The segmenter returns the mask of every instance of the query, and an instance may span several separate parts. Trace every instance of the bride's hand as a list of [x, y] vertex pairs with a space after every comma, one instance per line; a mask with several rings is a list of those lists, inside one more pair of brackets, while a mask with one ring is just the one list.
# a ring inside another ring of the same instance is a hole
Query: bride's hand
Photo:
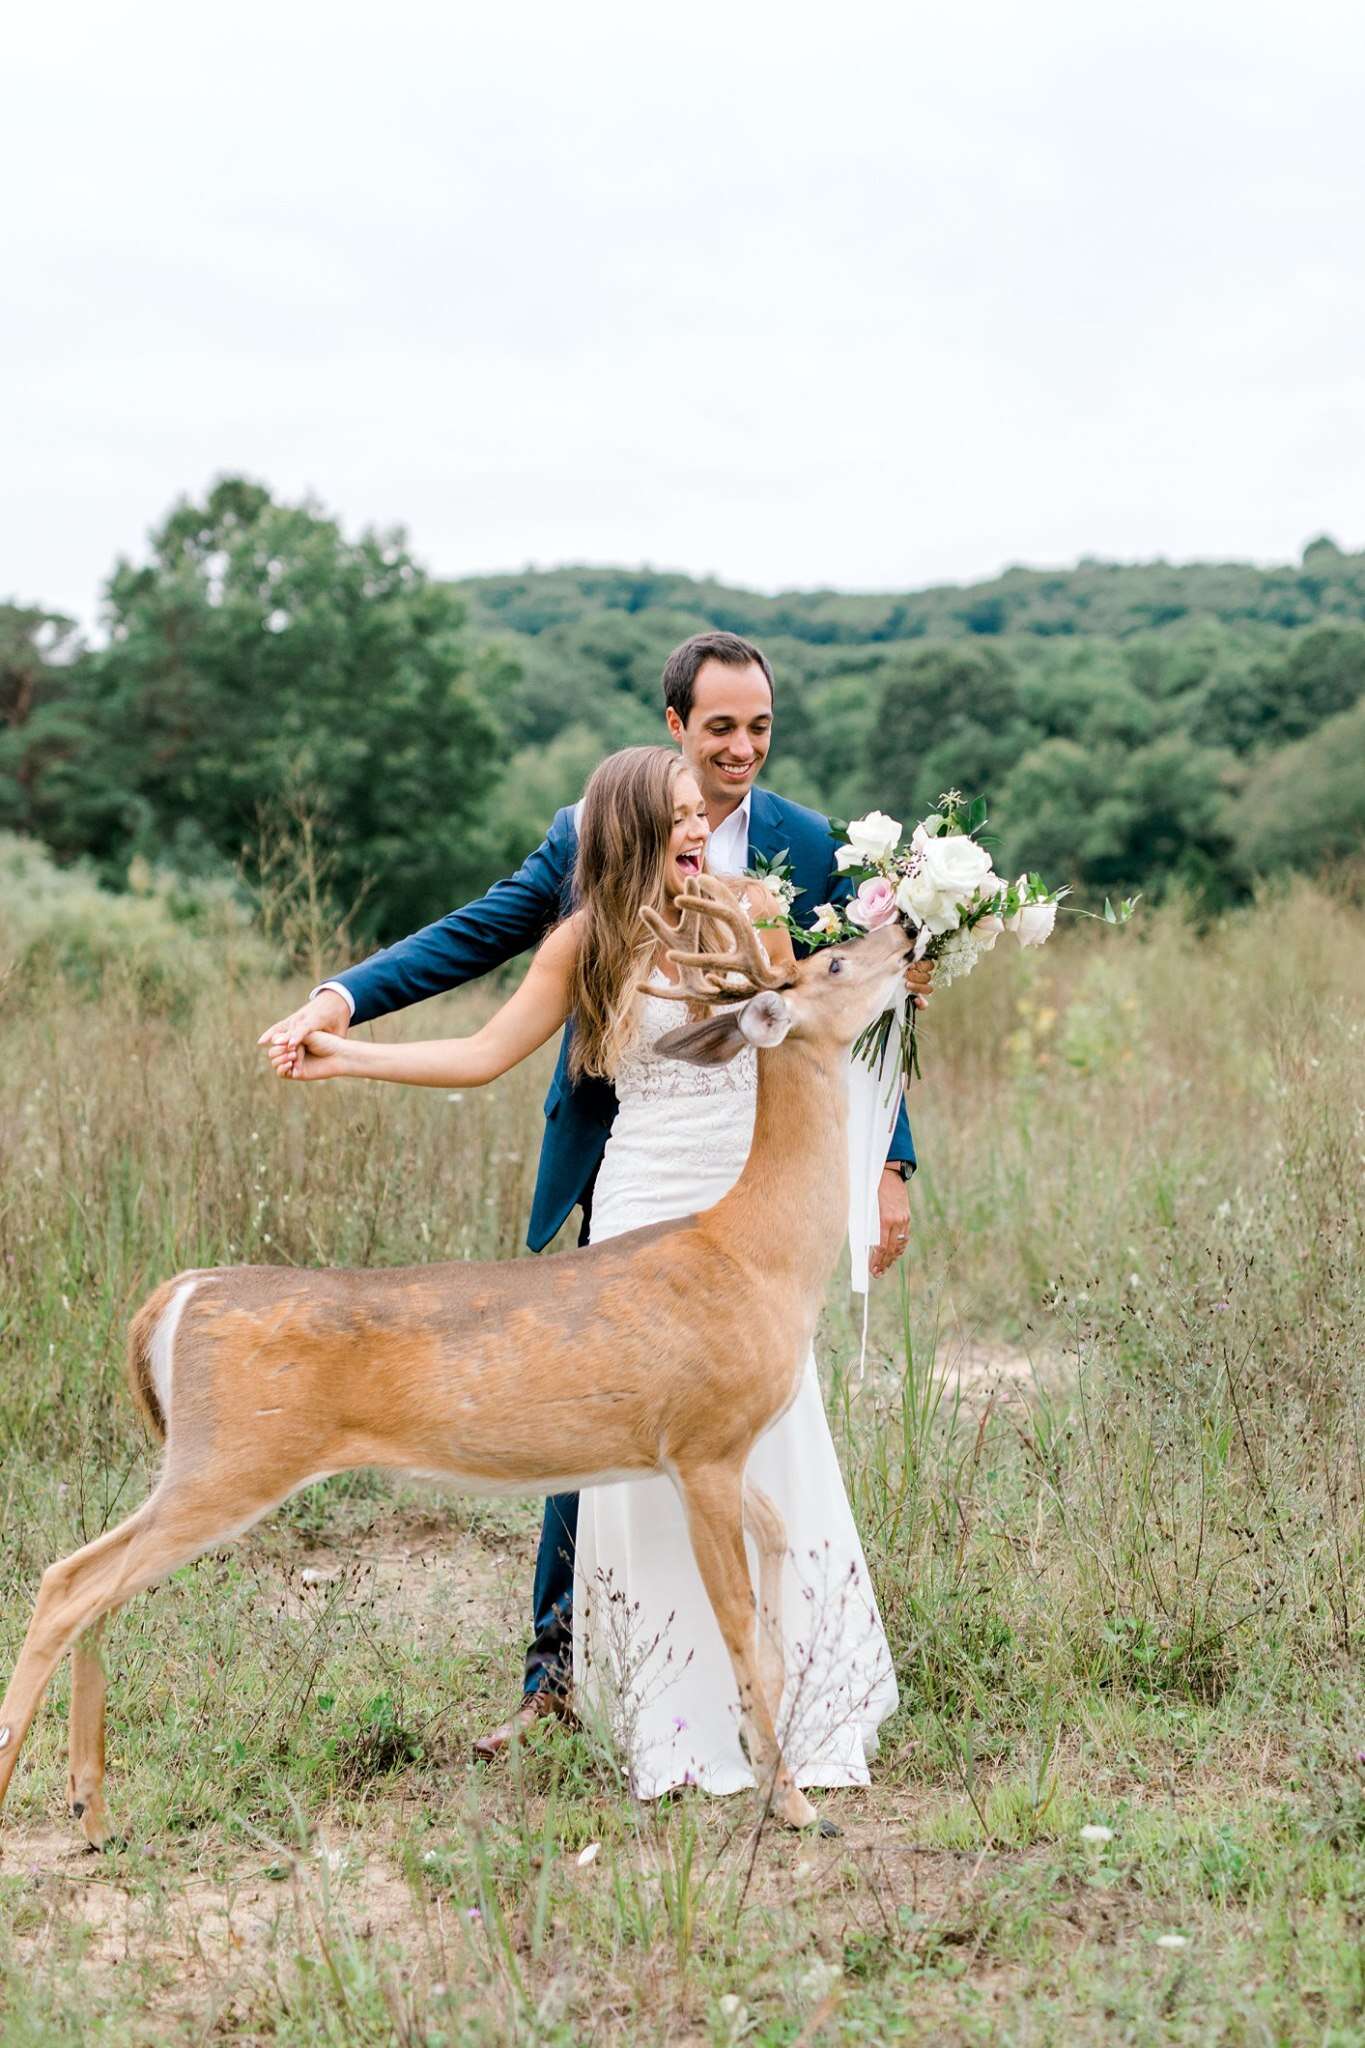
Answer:
[[933, 975], [933, 963], [928, 961], [911, 962], [905, 972], [905, 985], [912, 995], [915, 1008], [923, 1010], [932, 991]]
[[286, 1045], [268, 1045], [266, 1050], [278, 1078], [309, 1081], [334, 1078], [344, 1073], [343, 1056], [348, 1049], [345, 1036], [314, 1029], [305, 1035], [296, 1050]]

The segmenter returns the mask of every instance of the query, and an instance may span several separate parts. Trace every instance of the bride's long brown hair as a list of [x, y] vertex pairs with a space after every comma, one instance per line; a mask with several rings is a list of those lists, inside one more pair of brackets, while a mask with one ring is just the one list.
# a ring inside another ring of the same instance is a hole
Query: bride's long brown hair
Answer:
[[644, 905], [667, 914], [665, 877], [674, 818], [676, 783], [686, 764], [673, 749], [661, 745], [627, 748], [601, 762], [587, 785], [580, 822], [574, 891], [582, 928], [571, 977], [573, 1030], [569, 1072], [575, 1081], [588, 1074], [611, 1079], [636, 1033], [637, 987], [649, 977], [656, 941], [639, 914]]

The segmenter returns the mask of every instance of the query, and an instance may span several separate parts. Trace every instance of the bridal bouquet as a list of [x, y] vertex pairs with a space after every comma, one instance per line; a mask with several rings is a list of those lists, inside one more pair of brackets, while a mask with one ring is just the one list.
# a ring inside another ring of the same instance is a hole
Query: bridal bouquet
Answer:
[[[994, 873], [991, 854], [979, 836], [988, 816], [984, 797], [967, 804], [957, 791], [948, 791], [903, 844], [901, 823], [878, 810], [835, 830], [845, 838], [835, 854], [837, 867], [856, 887], [846, 903], [819, 905], [811, 929], [799, 929], [788, 915], [785, 921], [805, 945], [833, 944], [855, 938], [897, 919], [914, 935], [913, 959], [933, 963], [936, 988], [966, 976], [1005, 932], [1023, 947], [1040, 946], [1051, 936], [1065, 889], [1049, 890], [1039, 876], [1027, 873], [1008, 883]], [[901, 1066], [907, 1081], [919, 1072], [914, 1005], [903, 1012], [887, 1011], [864, 1033], [854, 1051], [879, 1067], [893, 1030], [900, 1029]], [[794, 890], [778, 862], [760, 876], [789, 912]], [[1134, 897], [1115, 909], [1106, 898], [1103, 919], [1113, 925], [1128, 922], [1137, 901]]]

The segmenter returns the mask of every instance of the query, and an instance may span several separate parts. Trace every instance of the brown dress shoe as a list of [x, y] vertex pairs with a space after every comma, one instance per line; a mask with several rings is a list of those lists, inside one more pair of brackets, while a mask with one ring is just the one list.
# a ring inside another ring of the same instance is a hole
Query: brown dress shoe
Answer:
[[478, 1761], [491, 1761], [520, 1739], [542, 1718], [556, 1717], [571, 1723], [574, 1718], [567, 1697], [562, 1693], [543, 1687], [525, 1696], [520, 1706], [506, 1721], [475, 1740], [472, 1745], [473, 1758]]

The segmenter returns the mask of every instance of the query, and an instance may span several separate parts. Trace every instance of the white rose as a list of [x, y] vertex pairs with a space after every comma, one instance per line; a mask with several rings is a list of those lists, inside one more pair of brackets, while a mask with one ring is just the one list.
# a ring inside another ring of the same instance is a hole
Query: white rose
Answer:
[[942, 895], [921, 868], [902, 879], [895, 892], [897, 905], [906, 915], [925, 930], [937, 936], [955, 929], [960, 921], [960, 913], [956, 904]]
[[976, 922], [972, 928], [973, 935], [982, 951], [990, 951], [1005, 928], [1003, 919], [995, 913], [991, 913]]
[[1009, 926], [1022, 948], [1042, 945], [1052, 935], [1058, 907], [1055, 902], [1036, 902], [1023, 905], [1013, 918], [1009, 920]]
[[[1005, 928], [1014, 934], [1022, 947], [1039, 946], [1049, 938], [1054, 928], [1057, 909], [1056, 902], [1023, 900], [1019, 909], [1005, 921]], [[1026, 899], [1030, 885], [1028, 874], [1023, 874], [1018, 879], [1015, 887], [1020, 897]]]
[[888, 857], [900, 845], [901, 824], [879, 810], [849, 824], [848, 843], [837, 850], [836, 864], [840, 872], [854, 866], [871, 866]]
[[932, 837], [920, 825], [911, 838], [916, 864], [913, 872], [902, 881], [896, 896], [901, 909], [918, 923], [938, 935], [957, 929], [962, 910], [981, 891], [988, 894], [998, 893], [999, 885], [992, 872], [989, 854], [967, 835], [955, 834]]
[[974, 840], [964, 834], [948, 834], [924, 839], [922, 851], [923, 870], [938, 891], [959, 904], [967, 903], [991, 875], [990, 854]]

